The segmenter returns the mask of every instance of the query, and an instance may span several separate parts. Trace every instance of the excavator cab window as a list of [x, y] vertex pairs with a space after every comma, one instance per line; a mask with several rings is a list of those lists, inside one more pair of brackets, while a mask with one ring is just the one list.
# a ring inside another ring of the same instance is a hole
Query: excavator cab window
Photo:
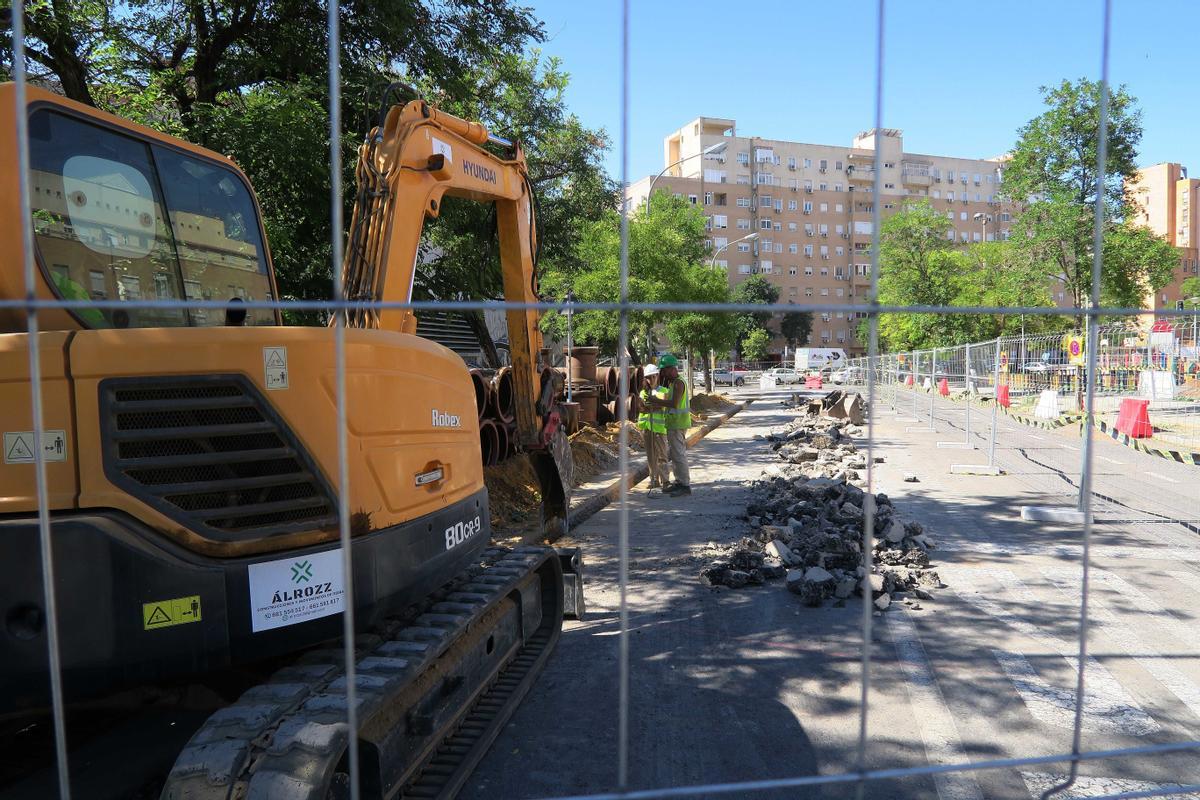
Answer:
[[[68, 300], [198, 300], [247, 301], [273, 299], [256, 207], [245, 184], [236, 173], [216, 161], [196, 157], [49, 109], [35, 109], [30, 116], [32, 214], [40, 263], [55, 291]], [[74, 311], [82, 323], [91, 328], [209, 326], [227, 324], [227, 314], [209, 309], [170, 308], [84, 309]], [[272, 325], [277, 320], [270, 309], [245, 309], [244, 325]]]

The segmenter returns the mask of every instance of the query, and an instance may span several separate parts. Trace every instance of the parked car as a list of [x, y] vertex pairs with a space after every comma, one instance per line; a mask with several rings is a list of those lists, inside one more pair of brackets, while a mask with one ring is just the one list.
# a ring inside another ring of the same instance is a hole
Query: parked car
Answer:
[[831, 382], [839, 386], [844, 383], [857, 384], [865, 381], [865, 372], [861, 367], [855, 366], [850, 366], [839, 369], [833, 372], [830, 378]]
[[784, 367], [778, 367], [767, 370], [764, 374], [773, 377], [777, 384], [794, 384], [799, 383], [803, 380], [803, 376], [795, 369]]
[[713, 370], [713, 381], [715, 385], [731, 385], [737, 387], [743, 386], [750, 371], [743, 369], [723, 367]]

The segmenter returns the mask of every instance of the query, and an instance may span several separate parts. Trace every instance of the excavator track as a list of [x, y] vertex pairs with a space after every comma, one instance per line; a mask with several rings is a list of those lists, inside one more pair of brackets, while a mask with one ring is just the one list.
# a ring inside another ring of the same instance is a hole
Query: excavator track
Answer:
[[[361, 798], [454, 798], [537, 676], [560, 635], [564, 608], [563, 563], [571, 563], [546, 546], [511, 549], [493, 548], [484, 552], [481, 565], [432, 596], [413, 618], [357, 640], [355, 680], [357, 700]], [[211, 716], [193, 736], [176, 761], [161, 793], [165, 800], [243, 800], [273, 798], [333, 800], [350, 797], [347, 757], [346, 686], [342, 648], [310, 651]]]

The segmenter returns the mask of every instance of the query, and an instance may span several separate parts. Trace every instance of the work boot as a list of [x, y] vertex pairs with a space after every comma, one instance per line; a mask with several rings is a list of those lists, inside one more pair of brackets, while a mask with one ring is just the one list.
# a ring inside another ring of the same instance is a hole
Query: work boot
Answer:
[[671, 497], [688, 496], [692, 494], [690, 487], [685, 485], [676, 484], [671, 488], [664, 490], [664, 493]]

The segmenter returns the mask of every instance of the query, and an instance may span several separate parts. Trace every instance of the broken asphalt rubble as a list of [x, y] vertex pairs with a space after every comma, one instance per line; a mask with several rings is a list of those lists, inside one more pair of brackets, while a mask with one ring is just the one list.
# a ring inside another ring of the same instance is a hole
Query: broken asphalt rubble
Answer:
[[[849, 597], [868, 593], [878, 612], [887, 608], [897, 593], [908, 593], [905, 602], [918, 609], [916, 601], [933, 599], [928, 590], [942, 587], [937, 571], [931, 570], [928, 552], [934, 545], [919, 523], [902, 521], [886, 494], [868, 495], [865, 491], [866, 456], [859, 452], [852, 437], [862, 435], [866, 406], [860, 394], [835, 391], [802, 407], [804, 412], [782, 429], [762, 437], [785, 463], [781, 466], [769, 466], [756, 484], [746, 513], [752, 533], [701, 572], [700, 578], [706, 585], [738, 588], [780, 578], [808, 606], [819, 606], [831, 598], [840, 606]], [[873, 498], [875, 544], [869, 575], [863, 567], [862, 546], [864, 514]]]

